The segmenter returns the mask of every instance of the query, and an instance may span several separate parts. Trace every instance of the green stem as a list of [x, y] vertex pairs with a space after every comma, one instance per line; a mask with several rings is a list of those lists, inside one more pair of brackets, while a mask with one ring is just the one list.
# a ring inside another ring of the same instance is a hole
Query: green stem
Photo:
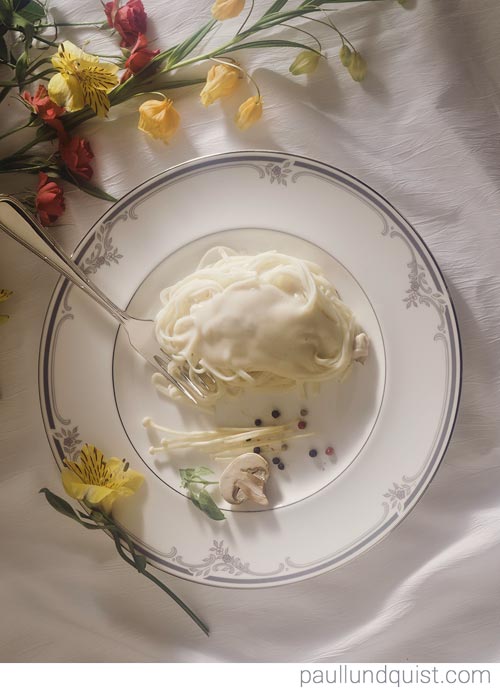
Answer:
[[[121, 558], [143, 575], [154, 583], [162, 590], [173, 599], [207, 636], [209, 635], [209, 630], [205, 623], [171, 590], [165, 584], [144, 568], [140, 568], [136, 561], [136, 554], [134, 544], [126, 533], [120, 529], [112, 519], [108, 518], [108, 522], [112, 525], [111, 532], [113, 538], [118, 552]], [[129, 548], [132, 559], [127, 556], [120, 541], [120, 537], [125, 541]]]
[[292, 29], [300, 32], [306, 34], [316, 41], [318, 45], [320, 51], [322, 50], [322, 46], [318, 38], [311, 33], [304, 29], [285, 23], [282, 24], [282, 25]]
[[42, 37], [37, 34], [36, 34], [32, 37], [36, 40], [45, 44], [49, 46], [55, 47], [59, 47], [59, 42], [50, 41]]
[[64, 26], [95, 26], [100, 27], [104, 24], [103, 20], [99, 20], [101, 21], [91, 22], [80, 23], [62, 22], [42, 24], [38, 25], [39, 27], [44, 28], [48, 28]]
[[250, 9], [249, 10], [245, 19], [240, 27], [237, 32], [237, 34], [240, 34], [245, 26], [249, 20], [252, 13], [254, 9], [255, 0], [252, 0]]
[[0, 165], [3, 163], [14, 160], [39, 143], [50, 140], [56, 137], [56, 133], [55, 130], [50, 130], [46, 129], [45, 131], [39, 131], [33, 140], [29, 142], [12, 154], [0, 161]]
[[29, 122], [15, 128], [4, 134], [0, 135], [0, 140], [5, 138], [11, 135], [24, 129], [25, 128], [30, 126], [31, 122]]

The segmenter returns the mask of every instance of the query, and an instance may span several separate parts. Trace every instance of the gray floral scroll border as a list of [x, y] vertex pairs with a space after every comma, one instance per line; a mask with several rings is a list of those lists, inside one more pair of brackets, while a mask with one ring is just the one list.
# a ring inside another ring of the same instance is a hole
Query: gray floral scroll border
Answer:
[[[52, 435], [64, 449], [65, 455], [75, 459], [79, 452], [80, 439], [77, 425], [72, 429], [68, 428], [71, 424], [71, 419], [63, 417], [59, 409], [55, 392], [56, 387], [54, 377], [56, 352], [61, 329], [65, 323], [74, 319], [69, 298], [72, 291], [73, 285], [66, 282], [64, 297], [60, 303], [58, 316], [54, 323], [54, 327], [50, 354], [49, 377], [48, 391], [55, 418], [59, 421], [60, 427], [52, 430]], [[123, 256], [114, 244], [111, 234], [113, 229], [117, 222], [127, 219], [127, 213], [122, 213], [112, 221], [104, 222], [97, 228], [92, 237], [92, 241], [86, 247], [92, 251], [80, 265], [85, 275], [92, 275], [96, 273], [103, 267], [119, 263]]]
[[[349, 553], [365, 549], [368, 542], [407, 512], [413, 492], [433, 453], [449, 399], [445, 398], [440, 420], [433, 445], [421, 470], [413, 476], [404, 476], [399, 483], [393, 483], [383, 495], [382, 512], [376, 524], [358, 537], [346, 547], [313, 561], [298, 563], [288, 557], [269, 571], [257, 571], [232, 553], [223, 540], [214, 540], [208, 548], [206, 556], [198, 563], [187, 562], [175, 546], [167, 553], [156, 553], [145, 543], [135, 537], [140, 547], [160, 566], [179, 571], [194, 578], [230, 583], [234, 579], [249, 576], [248, 581], [267, 583], [303, 576], [303, 572], [322, 570], [336, 560], [347, 560]], [[150, 186], [129, 195], [107, 221], [102, 223], [79, 253], [80, 263], [87, 274], [93, 274], [103, 267], [118, 263], [122, 257], [113, 243], [111, 233], [117, 222], [138, 219], [137, 207], [162, 189], [166, 183], [170, 185], [183, 181], [187, 177], [206, 173], [210, 161], [203, 161], [185, 170], [177, 170], [170, 176], [156, 178]], [[449, 308], [443, 293], [431, 288], [425, 266], [420, 263], [410, 241], [399, 231], [389, 224], [386, 214], [377, 208], [368, 194], [368, 200], [361, 195], [363, 184], [351, 190], [342, 182], [327, 177], [328, 182], [356, 196], [378, 214], [382, 222], [382, 235], [402, 239], [409, 251], [409, 287], [402, 298], [408, 309], [423, 305], [435, 308], [439, 321], [434, 339], [445, 344], [448, 375], [450, 359], [448, 349], [450, 333], [446, 332], [445, 316]], [[261, 179], [267, 179], [270, 184], [285, 187], [290, 183], [296, 183], [302, 176], [315, 176], [325, 181], [321, 162], [316, 170], [296, 170], [301, 160], [308, 160], [282, 154], [244, 156], [243, 152], [237, 156], [229, 154], [226, 159], [219, 159], [219, 167], [247, 167], [255, 169]], [[61, 448], [53, 447], [54, 455], [61, 457], [61, 451], [75, 459], [81, 443], [78, 428], [60, 415], [54, 395], [54, 357], [61, 326], [73, 317], [68, 299], [70, 289], [68, 287], [52, 332], [46, 335], [45, 346], [50, 348], [49, 398], [55, 415], [62, 425], [49, 431], [48, 436]], [[221, 573], [232, 578], [221, 577]]]

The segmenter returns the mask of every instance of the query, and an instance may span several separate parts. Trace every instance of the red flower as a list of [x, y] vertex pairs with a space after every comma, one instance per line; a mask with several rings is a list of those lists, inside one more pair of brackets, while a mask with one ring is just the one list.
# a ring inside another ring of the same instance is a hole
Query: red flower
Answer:
[[50, 181], [47, 174], [40, 172], [35, 203], [36, 210], [42, 225], [47, 226], [55, 222], [63, 213], [65, 209], [63, 189], [54, 181]]
[[25, 91], [22, 97], [30, 106], [35, 113], [49, 126], [55, 129], [60, 137], [65, 136], [65, 131], [62, 123], [58, 118], [65, 113], [65, 109], [59, 106], [52, 101], [48, 95], [47, 88], [43, 85], [39, 85], [35, 95], [31, 96], [29, 92]]
[[155, 57], [160, 51], [159, 49], [153, 50], [147, 50], [147, 37], [143, 34], [139, 34], [138, 38], [125, 64], [126, 70], [121, 79], [121, 82], [126, 81], [131, 75], [136, 74], [146, 67], [154, 56]]
[[75, 176], [89, 181], [93, 174], [93, 171], [90, 162], [94, 157], [89, 142], [77, 136], [74, 136], [64, 141], [60, 141], [59, 150], [61, 158], [69, 172]]
[[119, 7], [120, 0], [112, 0], [105, 4], [105, 12], [109, 26], [117, 30], [122, 38], [121, 47], [132, 47], [136, 42], [140, 34], [146, 33], [147, 17], [142, 0], [129, 0], [123, 7]]

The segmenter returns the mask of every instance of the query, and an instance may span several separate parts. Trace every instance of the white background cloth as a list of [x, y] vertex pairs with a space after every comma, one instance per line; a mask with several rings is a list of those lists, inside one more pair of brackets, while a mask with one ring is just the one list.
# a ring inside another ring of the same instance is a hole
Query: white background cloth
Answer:
[[[58, 474], [43, 431], [37, 391], [37, 356], [43, 318], [57, 275], [7, 237], [0, 234], [0, 286], [16, 292], [1, 308], [13, 317], [0, 331], [0, 523], [1, 545], [0, 615], [0, 661], [428, 661], [500, 661], [500, 410], [499, 335], [500, 331], [499, 142], [500, 7], [497, 0], [418, 0], [416, 7], [405, 11], [395, 1], [346, 6], [336, 13], [336, 22], [368, 59], [369, 73], [363, 85], [354, 84], [338, 60], [336, 35], [317, 24], [303, 25], [319, 34], [330, 57], [311, 77], [293, 78], [287, 71], [295, 51], [279, 49], [240, 54], [259, 82], [266, 104], [264, 120], [244, 134], [232, 124], [232, 115], [244, 92], [206, 110], [199, 105], [196, 89], [173, 92], [183, 125], [171, 146], [151, 140], [136, 130], [138, 100], [118, 107], [107, 122], [94, 120], [83, 128], [95, 151], [96, 180], [117, 197], [169, 166], [200, 155], [236, 149], [262, 148], [296, 152], [329, 162], [361, 178], [389, 199], [421, 233], [443, 270], [457, 309], [463, 342], [464, 376], [462, 403], [454, 436], [444, 461], [426, 494], [407, 518], [390, 536], [357, 560], [335, 572], [289, 586], [253, 591], [215, 589], [163, 575], [165, 581], [209, 623], [213, 634], [207, 640], [173, 602], [119, 559], [108, 538], [85, 530], [51, 510], [37, 490], [44, 485], [60, 492]], [[144, 0], [149, 16], [148, 36], [162, 49], [197, 27], [208, 13], [211, 0]], [[108, 206], [71, 188], [66, 192], [68, 210], [54, 234], [69, 251]], [[53, 0], [54, 14], [62, 21], [92, 20], [102, 15], [98, 1]], [[69, 29], [65, 35], [79, 42], [84, 34], [92, 38], [88, 51], [111, 52], [113, 41]], [[22, 107], [12, 98], [8, 104], [13, 122]], [[1, 176], [2, 190], [13, 189], [13, 181]], [[224, 25], [216, 40], [235, 27]]]

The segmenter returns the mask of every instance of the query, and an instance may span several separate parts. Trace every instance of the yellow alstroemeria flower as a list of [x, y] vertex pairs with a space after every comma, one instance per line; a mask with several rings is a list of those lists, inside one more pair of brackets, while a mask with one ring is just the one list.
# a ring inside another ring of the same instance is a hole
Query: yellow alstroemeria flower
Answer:
[[141, 485], [144, 479], [143, 475], [136, 471], [130, 469], [128, 463], [117, 458], [106, 459], [101, 451], [90, 445], [86, 444], [82, 447], [78, 461], [64, 460], [64, 468], [62, 472], [62, 480], [65, 491], [70, 497], [82, 501], [92, 508], [109, 513], [116, 498], [134, 494]]
[[245, 4], [245, 0], [215, 0], [215, 1], [211, 9], [212, 16], [217, 20], [222, 21], [236, 17], [243, 11]]
[[86, 53], [69, 41], [65, 41], [59, 45], [57, 54], [52, 56], [52, 65], [61, 72], [50, 79], [48, 86], [49, 97], [59, 106], [63, 106], [69, 111], [82, 110], [87, 104], [98, 116], [105, 117], [110, 109], [110, 102], [107, 94], [119, 83], [116, 74], [119, 69], [117, 65], [100, 61], [98, 57]]
[[261, 118], [263, 109], [262, 104], [262, 98], [260, 96], [252, 96], [241, 104], [235, 119], [237, 126], [242, 130], [246, 130]]
[[240, 70], [234, 67], [224, 64], [216, 64], [208, 71], [206, 83], [200, 94], [201, 103], [205, 106], [209, 106], [218, 99], [230, 95], [237, 87], [240, 76]]
[[[5, 301], [11, 296], [13, 292], [5, 289], [0, 289], [0, 303]], [[9, 318], [9, 316], [0, 314], [0, 324], [6, 322]]]
[[163, 100], [152, 100], [146, 101], [140, 106], [139, 110], [140, 116], [138, 125], [138, 129], [146, 133], [156, 139], [161, 139], [164, 143], [168, 143], [178, 128], [180, 121], [180, 116], [173, 106], [173, 101], [169, 99]]

